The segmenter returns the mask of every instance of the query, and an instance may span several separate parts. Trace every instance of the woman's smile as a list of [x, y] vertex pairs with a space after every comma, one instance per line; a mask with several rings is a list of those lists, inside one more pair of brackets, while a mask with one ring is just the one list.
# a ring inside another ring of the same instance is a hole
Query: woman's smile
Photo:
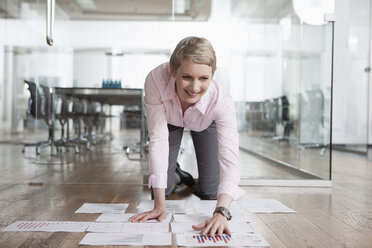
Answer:
[[194, 98], [192, 97], [197, 97], [199, 93], [193, 93], [187, 90], [185, 90], [185, 91], [189, 97]]

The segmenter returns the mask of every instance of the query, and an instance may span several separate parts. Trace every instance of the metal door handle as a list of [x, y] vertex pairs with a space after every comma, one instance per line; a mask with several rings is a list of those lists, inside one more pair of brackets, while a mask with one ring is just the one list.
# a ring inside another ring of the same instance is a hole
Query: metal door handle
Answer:
[[46, 39], [47, 43], [49, 46], [53, 46], [53, 32], [54, 22], [55, 4], [55, 0], [47, 0], [47, 6], [46, 25], [46, 34], [47, 32]]

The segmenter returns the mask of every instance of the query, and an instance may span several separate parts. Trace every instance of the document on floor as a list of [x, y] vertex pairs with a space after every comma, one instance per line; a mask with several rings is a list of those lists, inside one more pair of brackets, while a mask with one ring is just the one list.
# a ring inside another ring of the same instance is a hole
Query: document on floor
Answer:
[[233, 234], [230, 236], [224, 234], [221, 236], [209, 236], [194, 234], [176, 234], [177, 244], [179, 246], [191, 246], [206, 247], [211, 246], [215, 247], [220, 246], [247, 246], [262, 247], [266, 247], [270, 246], [265, 239], [261, 236], [257, 234], [244, 234], [240, 233], [238, 234]]
[[129, 223], [131, 222], [125, 223], [112, 223], [96, 222], [92, 222], [88, 228], [86, 232], [106, 233], [150, 233], [154, 232], [161, 233], [165, 233], [169, 232], [169, 223]]
[[[192, 209], [190, 205], [189, 207], [185, 200], [167, 200], [165, 201], [166, 205], [166, 211], [169, 213], [187, 213], [191, 211], [192, 211]], [[143, 200], [137, 207], [138, 211], [143, 212], [152, 210], [154, 206], [154, 201], [152, 200]]]
[[16, 221], [2, 230], [2, 232], [58, 232], [85, 232], [90, 224], [90, 222], [79, 222], [59, 221]]
[[297, 212], [292, 209], [289, 208], [279, 201], [274, 199], [243, 199], [238, 202], [239, 204], [243, 209], [253, 213], [292, 213]]
[[173, 214], [174, 221], [180, 223], [200, 223], [210, 218], [211, 218], [212, 215], [194, 214]]
[[[200, 214], [173, 214], [174, 221], [180, 223], [200, 223], [212, 217], [212, 215]], [[243, 223], [250, 222], [247, 217], [244, 216], [243, 218], [241, 217], [233, 216], [233, 218], [228, 222], [231, 223]]]
[[[192, 227], [192, 225], [196, 225], [200, 223], [171, 223], [171, 229], [173, 233], [199, 233], [202, 231], [200, 230], [194, 230]], [[254, 233], [254, 229], [252, 227], [249, 223], [230, 223], [229, 221], [228, 226], [231, 233], [237, 233], [241, 232], [248, 233]]]
[[[197, 201], [190, 201], [190, 203], [193, 207], [195, 213], [203, 215], [212, 215], [216, 207], [217, 201], [215, 200], [201, 200]], [[231, 205], [229, 210], [232, 215], [234, 220], [243, 220], [243, 222], [248, 222], [246, 217], [241, 210], [240, 206], [238, 205], [236, 201], [232, 201]]]
[[[136, 214], [102, 214], [94, 221], [99, 222], [129, 222], [129, 218], [135, 215]], [[170, 223], [172, 216], [171, 212], [170, 214], [169, 212], [166, 218], [167, 219], [162, 220], [161, 223]], [[151, 219], [149, 220], [148, 220], [144, 223], [158, 223], [160, 222], [156, 219]]]
[[108, 204], [102, 203], [84, 203], [79, 209], [74, 212], [77, 213], [104, 213], [119, 214], [123, 214], [126, 210], [127, 209], [129, 204], [116, 204], [112, 203]]
[[156, 233], [138, 234], [116, 233], [89, 233], [80, 241], [79, 245], [123, 245], [142, 246], [146, 245], [159, 246], [168, 246], [172, 244], [172, 233]]

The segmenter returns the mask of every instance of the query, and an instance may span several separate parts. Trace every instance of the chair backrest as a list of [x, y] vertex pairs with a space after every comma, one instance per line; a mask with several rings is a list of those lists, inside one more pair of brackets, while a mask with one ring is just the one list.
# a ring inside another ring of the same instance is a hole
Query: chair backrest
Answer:
[[288, 121], [290, 120], [289, 103], [288, 99], [284, 94], [281, 98], [281, 106], [282, 110], [281, 117], [282, 121]]
[[45, 101], [44, 104], [45, 112], [45, 116], [51, 116], [52, 114], [52, 109], [53, 105], [52, 98], [52, 93], [50, 91], [50, 87], [44, 85], [40, 85], [40, 86], [42, 89], [44, 96]]
[[81, 100], [78, 98], [73, 98], [72, 101], [73, 101], [72, 112], [74, 114], [82, 114], [83, 112], [83, 108]]
[[56, 101], [56, 105], [55, 112], [58, 114], [68, 114], [70, 112], [69, 107], [69, 98], [65, 95], [58, 95]]
[[91, 102], [88, 102], [88, 108], [87, 112], [90, 114], [96, 114], [98, 111], [98, 103], [93, 101], [89, 101]]
[[278, 111], [278, 103], [277, 99], [268, 99], [264, 101], [264, 106], [265, 116], [264, 114], [265, 119], [271, 121], [275, 122], [278, 121], [279, 112]]
[[28, 89], [30, 92], [30, 98], [31, 96], [28, 112], [29, 113], [35, 118], [41, 118], [45, 116], [43, 105], [45, 101], [40, 93], [38, 88], [36, 84], [33, 82], [26, 80], [23, 81], [28, 85]]

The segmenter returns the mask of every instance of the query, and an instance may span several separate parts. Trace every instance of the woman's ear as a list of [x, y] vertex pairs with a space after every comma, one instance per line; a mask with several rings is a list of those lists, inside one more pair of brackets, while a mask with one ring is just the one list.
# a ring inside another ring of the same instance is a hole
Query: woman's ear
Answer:
[[170, 70], [171, 76], [175, 78], [176, 76], [175, 77], [175, 72], [174, 72], [172, 67], [170, 64]]

